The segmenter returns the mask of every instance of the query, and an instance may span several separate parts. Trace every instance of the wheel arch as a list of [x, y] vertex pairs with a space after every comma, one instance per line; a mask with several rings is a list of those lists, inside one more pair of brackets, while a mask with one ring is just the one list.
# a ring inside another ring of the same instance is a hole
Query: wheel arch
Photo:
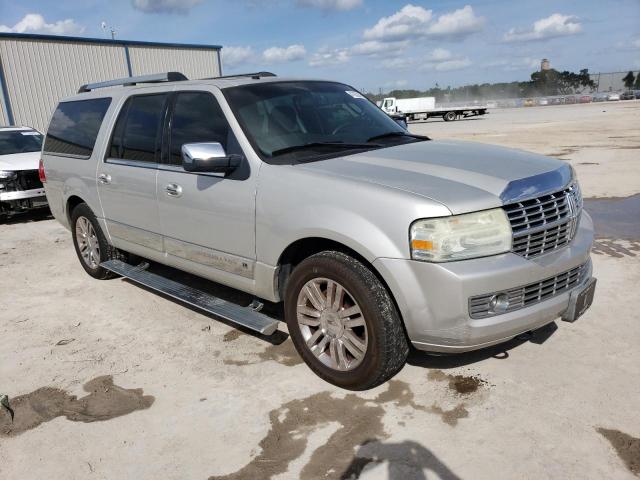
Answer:
[[307, 237], [296, 240], [288, 245], [281, 254], [278, 260], [278, 267], [277, 290], [280, 298], [284, 299], [288, 279], [294, 267], [305, 259], [315, 254], [323, 251], [332, 250], [340, 252], [353, 257], [367, 267], [378, 279], [387, 291], [395, 306], [402, 323], [406, 336], [406, 329], [401, 310], [393, 294], [392, 290], [382, 274], [365, 256], [353, 248], [338, 241], [323, 237], [315, 236], [313, 237]]
[[65, 201], [65, 214], [69, 225], [71, 225], [71, 216], [73, 211], [78, 205], [82, 203], [86, 203], [84, 199], [77, 195], [72, 195]]

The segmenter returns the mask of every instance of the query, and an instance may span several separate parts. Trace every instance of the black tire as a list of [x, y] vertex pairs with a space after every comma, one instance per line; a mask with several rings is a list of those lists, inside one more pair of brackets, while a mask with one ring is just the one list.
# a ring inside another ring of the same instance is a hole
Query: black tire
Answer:
[[[409, 347], [400, 316], [390, 294], [373, 272], [359, 261], [343, 253], [335, 251], [324, 251], [306, 259], [296, 266], [287, 282], [285, 297], [285, 317], [294, 346], [307, 365], [322, 379], [337, 386], [350, 390], [365, 390], [380, 385], [392, 377], [403, 368], [409, 351]], [[342, 371], [329, 367], [319, 360], [306, 344], [297, 317], [297, 305], [300, 292], [307, 282], [317, 278], [333, 280], [343, 286], [360, 307], [366, 325], [367, 345], [363, 358], [352, 370]]]
[[[128, 256], [109, 244], [106, 239], [94, 214], [86, 203], [79, 203], [73, 210], [71, 214], [71, 228], [74, 247], [80, 263], [86, 272], [95, 279], [107, 279], [116, 277], [116, 274], [99, 266], [99, 263], [109, 260], [116, 259], [126, 261]], [[80, 251], [79, 242], [77, 236], [77, 224], [80, 218], [87, 219], [93, 228], [99, 247], [99, 258], [98, 265], [91, 267], [84, 259]]]
[[450, 111], [448, 112], [446, 112], [443, 116], [444, 121], [452, 121], [456, 120], [457, 116], [456, 112]]

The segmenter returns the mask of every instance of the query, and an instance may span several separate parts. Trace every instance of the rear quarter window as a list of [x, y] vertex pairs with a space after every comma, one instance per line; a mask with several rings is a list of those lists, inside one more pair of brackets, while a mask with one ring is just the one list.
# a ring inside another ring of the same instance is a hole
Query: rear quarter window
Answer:
[[111, 102], [111, 98], [98, 98], [96, 99], [63, 102], [59, 104], [54, 113], [45, 140], [44, 153], [56, 155], [69, 156], [85, 159], [91, 157], [99, 130], [107, 110]]

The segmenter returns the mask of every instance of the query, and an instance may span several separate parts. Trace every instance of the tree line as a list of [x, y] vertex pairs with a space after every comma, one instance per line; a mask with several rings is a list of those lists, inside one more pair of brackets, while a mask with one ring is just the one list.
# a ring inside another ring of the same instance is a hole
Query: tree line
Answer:
[[[568, 71], [558, 71], [554, 69], [533, 72], [529, 81], [521, 81], [467, 85], [453, 88], [449, 86], [442, 88], [437, 84], [432, 88], [426, 90], [404, 89], [393, 90], [387, 94], [377, 93], [368, 93], [367, 95], [372, 101], [377, 101], [386, 97], [407, 98], [428, 96], [435, 97], [437, 102], [459, 102], [486, 99], [498, 99], [564, 95], [585, 92], [592, 92], [596, 90], [596, 83], [590, 78], [588, 69], [583, 69], [576, 73]], [[629, 77], [634, 77], [633, 72], [629, 72], [623, 80], [629, 90], [635, 81], [636, 88], [640, 88], [639, 80], [640, 74], [637, 79], [632, 78], [629, 84]]]

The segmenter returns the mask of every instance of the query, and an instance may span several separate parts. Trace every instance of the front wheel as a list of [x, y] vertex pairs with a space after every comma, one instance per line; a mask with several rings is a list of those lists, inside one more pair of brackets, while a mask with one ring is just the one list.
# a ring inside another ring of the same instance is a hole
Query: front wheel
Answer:
[[349, 390], [363, 390], [375, 387], [392, 377], [404, 366], [409, 349], [401, 320], [394, 303], [385, 287], [371, 270], [354, 258], [336, 251], [325, 251], [307, 258], [296, 267], [288, 281], [285, 297], [285, 315], [289, 331], [296, 349], [306, 363], [318, 376], [335, 385]]

